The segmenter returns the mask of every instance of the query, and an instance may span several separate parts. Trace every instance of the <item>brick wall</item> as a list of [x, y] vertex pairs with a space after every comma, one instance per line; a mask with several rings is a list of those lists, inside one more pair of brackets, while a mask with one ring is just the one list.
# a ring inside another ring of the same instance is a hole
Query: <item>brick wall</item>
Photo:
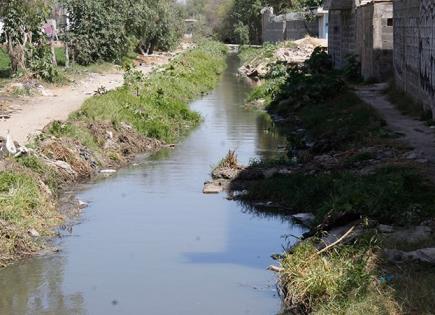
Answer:
[[273, 8], [265, 8], [262, 12], [262, 38], [263, 42], [270, 42], [274, 43], [287, 40], [295, 40], [303, 38], [307, 35], [318, 36], [319, 26], [318, 17], [308, 22], [303, 14], [299, 13], [291, 13], [277, 16], [273, 14]]
[[435, 13], [435, 1], [431, 0], [395, 0], [394, 5], [394, 69], [396, 85], [404, 91], [412, 96], [435, 114], [435, 21], [434, 17]]

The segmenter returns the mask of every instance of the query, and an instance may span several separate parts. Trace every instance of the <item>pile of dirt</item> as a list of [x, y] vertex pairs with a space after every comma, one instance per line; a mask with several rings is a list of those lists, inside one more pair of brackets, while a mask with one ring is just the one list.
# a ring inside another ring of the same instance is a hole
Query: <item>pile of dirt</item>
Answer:
[[90, 178], [102, 168], [118, 168], [127, 164], [136, 154], [155, 151], [159, 149], [163, 146], [162, 142], [156, 139], [146, 137], [134, 130], [134, 128], [126, 123], [122, 123], [115, 127], [112, 123], [106, 122], [95, 122], [87, 123], [77, 121], [72, 123], [74, 127], [88, 132], [93, 138], [96, 148], [91, 148], [87, 147], [82, 143], [69, 137], [61, 137], [49, 136], [49, 130], [53, 124], [60, 124], [58, 128], [62, 129], [68, 126], [61, 122], [55, 122], [46, 127], [43, 133], [46, 136], [38, 142], [37, 153], [44, 158], [45, 163], [55, 168], [65, 181], [70, 182], [74, 182], [84, 180]]
[[316, 47], [326, 47], [328, 43], [324, 40], [307, 36], [308, 37], [292, 42], [285, 42], [278, 45], [275, 52], [271, 58], [264, 58], [260, 55], [247, 62], [239, 69], [239, 73], [244, 76], [255, 79], [262, 79], [269, 73], [271, 65], [275, 64], [277, 62], [288, 64], [301, 64], [310, 57]]
[[103, 149], [104, 153], [102, 157], [103, 163], [105, 167], [119, 167], [128, 163], [133, 156], [139, 153], [155, 151], [162, 147], [163, 143], [156, 139], [146, 137], [135, 131], [133, 127], [125, 123], [122, 123], [115, 128], [112, 124], [104, 122], [92, 122], [87, 127], [99, 146]]
[[327, 43], [325, 40], [311, 37], [308, 36], [304, 38], [293, 42], [295, 46], [287, 47], [282, 47], [277, 50], [275, 54], [277, 60], [285, 62], [289, 64], [302, 63], [310, 57], [316, 47], [326, 47]]
[[46, 161], [48, 165], [54, 166], [63, 177], [72, 181], [75, 181], [89, 178], [93, 174], [96, 167], [96, 163], [91, 152], [77, 141], [76, 143], [69, 139], [54, 139], [56, 138], [44, 140], [40, 145], [40, 152], [49, 159]]

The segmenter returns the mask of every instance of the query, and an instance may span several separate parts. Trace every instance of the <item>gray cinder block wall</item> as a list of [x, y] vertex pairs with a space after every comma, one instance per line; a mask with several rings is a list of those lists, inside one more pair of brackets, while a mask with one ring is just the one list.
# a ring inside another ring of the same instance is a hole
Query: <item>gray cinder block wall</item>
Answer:
[[274, 15], [273, 7], [267, 7], [262, 10], [262, 41], [274, 43], [287, 40], [295, 40], [303, 38], [307, 35], [314, 36], [318, 36], [319, 32], [319, 21], [317, 17], [312, 20], [308, 21], [303, 13], [292, 13], [281, 15]]
[[426, 109], [431, 111], [435, 116], [435, 11], [435, 0], [395, 0], [394, 5], [394, 70], [396, 86], [406, 92], [424, 105]]
[[325, 8], [329, 9], [329, 34], [328, 49], [335, 66], [340, 69], [346, 66], [348, 56], [353, 55], [357, 55], [361, 63], [361, 70], [362, 76], [366, 79], [375, 79], [381, 81], [386, 80], [392, 76], [393, 42], [393, 11], [392, 0], [372, 0], [363, 2], [359, 0], [330, 0]]
[[329, 53], [336, 68], [341, 69], [346, 65], [346, 56], [357, 53], [356, 52], [355, 18], [354, 11], [346, 8], [342, 10], [330, 9], [329, 12], [329, 26], [328, 49]]
[[357, 35], [356, 44], [357, 42], [357, 51], [360, 57], [361, 63], [361, 70], [362, 76], [366, 79], [374, 79], [382, 81], [391, 79], [393, 75], [393, 3], [389, 0], [385, 1], [375, 1], [359, 6], [356, 11]]

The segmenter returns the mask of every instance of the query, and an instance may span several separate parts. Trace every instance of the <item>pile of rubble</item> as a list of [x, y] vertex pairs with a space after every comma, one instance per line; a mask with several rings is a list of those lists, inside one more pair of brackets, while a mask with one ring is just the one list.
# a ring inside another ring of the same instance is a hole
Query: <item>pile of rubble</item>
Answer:
[[18, 157], [19, 157], [28, 153], [29, 149], [24, 146], [21, 146], [18, 142], [14, 141], [13, 140], [11, 136], [8, 131], [8, 133], [6, 137], [7, 138], [0, 136], [0, 160], [5, 158], [9, 156]]
[[49, 96], [53, 96], [53, 93], [47, 89], [36, 80], [34, 79], [23, 79], [22, 82], [14, 82], [7, 85], [3, 90], [3, 94], [13, 96], [30, 96], [34, 95]]
[[247, 62], [239, 69], [239, 73], [244, 76], [255, 79], [262, 79], [269, 73], [271, 65], [277, 62], [282, 62], [288, 64], [298, 64], [302, 63], [310, 57], [316, 47], [326, 47], [327, 43], [326, 40], [311, 37], [307, 36], [308, 37], [292, 42], [284, 42], [277, 46], [277, 48], [272, 57], [268, 58], [262, 58], [262, 56], [258, 56]]

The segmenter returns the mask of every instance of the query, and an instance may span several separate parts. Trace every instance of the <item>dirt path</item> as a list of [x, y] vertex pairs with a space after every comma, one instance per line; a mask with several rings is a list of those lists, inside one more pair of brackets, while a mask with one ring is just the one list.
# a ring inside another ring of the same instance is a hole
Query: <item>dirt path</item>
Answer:
[[356, 92], [362, 100], [376, 109], [383, 117], [391, 130], [402, 135], [401, 139], [414, 148], [414, 153], [411, 153], [410, 159], [427, 159], [431, 164], [435, 164], [435, 130], [428, 126], [423, 122], [402, 114], [400, 112], [393, 104], [389, 102], [387, 96], [383, 93], [387, 86], [385, 83], [359, 87]]
[[[54, 120], [64, 120], [68, 118], [69, 114], [79, 109], [85, 100], [93, 95], [99, 87], [104, 86], [107, 90], [111, 90], [121, 86], [123, 83], [123, 73], [114, 71], [110, 73], [100, 74], [93, 73], [75, 85], [46, 90], [48, 96], [37, 96], [17, 98], [8, 101], [12, 112], [11, 117], [6, 120], [0, 120], [0, 136], [6, 136], [8, 129], [10, 131], [12, 138], [20, 143], [27, 143], [33, 136], [37, 134], [49, 123]], [[148, 74], [157, 66], [168, 63], [170, 58], [167, 56], [159, 56], [160, 58], [153, 58], [153, 65], [143, 65], [139, 67], [144, 73]]]

